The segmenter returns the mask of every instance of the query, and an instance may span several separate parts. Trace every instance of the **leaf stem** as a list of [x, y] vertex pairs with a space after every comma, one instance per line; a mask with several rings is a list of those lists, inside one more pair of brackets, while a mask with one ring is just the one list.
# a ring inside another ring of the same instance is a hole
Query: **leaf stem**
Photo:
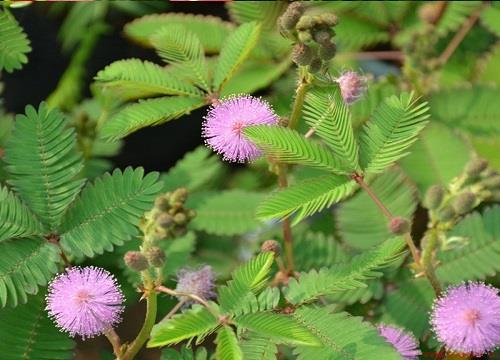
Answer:
[[156, 290], [170, 295], [173, 296], [179, 297], [184, 296], [197, 302], [201, 304], [206, 307], [209, 312], [217, 318], [220, 318], [221, 314], [217, 311], [205, 300], [199, 296], [194, 294], [186, 293], [173, 290], [161, 285], [156, 287]]
[[432, 286], [437, 296], [441, 294], [442, 290], [438, 279], [436, 275], [434, 267], [432, 262], [433, 258], [433, 254], [436, 247], [438, 243], [438, 235], [435, 229], [431, 229], [426, 233], [427, 241], [425, 247], [423, 247], [422, 256], [422, 264], [425, 274]]
[[163, 322], [167, 320], [177, 313], [178, 310], [186, 303], [186, 299], [183, 299], [179, 301], [169, 312], [160, 322]]
[[[288, 275], [293, 275], [295, 266], [294, 266], [293, 243], [293, 237], [291, 229], [290, 220], [287, 218], [282, 221], [283, 240], [284, 240], [285, 257], [287, 266], [287, 271]], [[285, 165], [279, 163], [278, 175], [278, 179], [279, 187], [282, 189], [287, 188], [288, 184]]]
[[304, 67], [299, 68], [300, 77], [299, 75], [298, 86], [296, 92], [295, 99], [293, 104], [288, 127], [294, 129], [297, 127], [300, 117], [305, 98], [306, 93], [310, 85], [310, 83], [307, 78], [308, 74]]
[[115, 354], [117, 360], [121, 360], [121, 341], [119, 336], [115, 331], [115, 330], [111, 328], [111, 329], [107, 330], [104, 334], [112, 346], [114, 354]]

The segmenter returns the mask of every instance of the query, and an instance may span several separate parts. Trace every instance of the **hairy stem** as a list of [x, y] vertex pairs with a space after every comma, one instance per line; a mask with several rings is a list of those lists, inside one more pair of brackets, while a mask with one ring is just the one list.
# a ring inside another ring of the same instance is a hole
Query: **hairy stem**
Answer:
[[442, 290], [439, 282], [436, 275], [433, 263], [432, 264], [434, 251], [438, 243], [438, 235], [435, 229], [431, 229], [426, 233], [427, 241], [425, 247], [423, 248], [422, 263], [423, 268], [426, 276], [431, 284], [437, 296], [441, 294]]
[[[295, 266], [294, 266], [293, 243], [293, 238], [291, 229], [290, 220], [287, 218], [282, 221], [282, 227], [284, 243], [285, 256], [287, 267], [287, 272], [289, 275], [293, 275]], [[286, 174], [286, 168], [284, 164], [280, 164], [278, 177], [279, 187], [282, 189], [286, 188], [288, 185]]]
[[114, 354], [115, 354], [117, 360], [121, 360], [121, 341], [119, 336], [115, 331], [115, 330], [111, 328], [111, 329], [107, 330], [104, 334], [112, 346]]
[[300, 75], [299, 77], [298, 86], [296, 90], [295, 98], [292, 109], [292, 112], [290, 116], [288, 128], [294, 129], [297, 127], [300, 117], [305, 98], [306, 93], [310, 85], [308, 78], [308, 74], [302, 66], [299, 70]]

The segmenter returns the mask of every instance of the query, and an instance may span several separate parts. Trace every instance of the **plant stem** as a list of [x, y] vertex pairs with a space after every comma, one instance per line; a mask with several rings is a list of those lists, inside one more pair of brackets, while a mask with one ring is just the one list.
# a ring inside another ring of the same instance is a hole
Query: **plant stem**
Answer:
[[[293, 238], [291, 229], [290, 220], [287, 218], [282, 221], [282, 227], [284, 243], [285, 255], [287, 266], [287, 272], [289, 275], [293, 275], [295, 266], [294, 266], [293, 243]], [[285, 165], [279, 163], [279, 172], [278, 177], [279, 187], [282, 189], [287, 188], [288, 184], [286, 176], [286, 170]]]
[[115, 354], [117, 360], [121, 360], [121, 342], [120, 338], [113, 328], [107, 330], [104, 334], [112, 346], [114, 354]]
[[439, 282], [436, 275], [432, 261], [434, 251], [438, 243], [438, 235], [435, 229], [431, 229], [426, 233], [427, 239], [425, 248], [423, 248], [422, 263], [423, 268], [426, 276], [431, 284], [437, 296], [441, 294], [442, 290]]
[[187, 302], [185, 301], [187, 300], [183, 299], [179, 301], [169, 312], [160, 322], [163, 322], [167, 320], [177, 313], [177, 311]]
[[305, 98], [306, 93], [310, 85], [309, 81], [307, 79], [307, 72], [304, 68], [300, 67], [299, 69], [300, 75], [299, 80], [299, 84], [296, 90], [296, 94], [292, 109], [292, 112], [290, 116], [288, 128], [294, 129], [297, 127], [300, 117]]
[[161, 285], [156, 287], [157, 292], [158, 291], [163, 292], [172, 296], [184, 296], [189, 298], [201, 304], [206, 307], [208, 311], [212, 313], [216, 318], [220, 318], [220, 315], [207, 301], [200, 297], [194, 294], [186, 293], [173, 290]]

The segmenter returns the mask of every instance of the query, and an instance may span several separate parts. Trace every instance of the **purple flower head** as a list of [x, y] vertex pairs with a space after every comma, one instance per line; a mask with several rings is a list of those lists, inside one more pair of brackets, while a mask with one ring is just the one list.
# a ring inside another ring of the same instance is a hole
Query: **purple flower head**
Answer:
[[58, 327], [67, 332], [72, 336], [79, 335], [84, 339], [99, 335], [111, 328], [121, 320], [120, 314], [125, 310], [122, 305], [124, 298], [114, 277], [106, 270], [95, 267], [74, 267], [60, 274], [51, 281], [46, 299], [47, 303], [46, 309]]
[[[196, 295], [204, 299], [214, 298], [217, 294], [213, 291], [215, 279], [215, 274], [210, 266], [206, 265], [198, 270], [184, 269], [179, 270], [177, 274], [178, 280], [177, 285], [175, 290], [182, 293], [187, 293]], [[192, 301], [186, 301], [188, 297], [182, 296], [178, 299], [185, 300], [187, 304], [192, 303]]]
[[379, 325], [378, 330], [379, 334], [397, 350], [404, 360], [417, 360], [418, 356], [422, 354], [419, 349], [419, 345], [417, 340], [412, 334], [408, 333], [401, 329], [397, 327], [390, 326], [384, 325]]
[[241, 96], [235, 96], [225, 99], [218, 103], [213, 105], [205, 118], [203, 126], [202, 134], [205, 139], [208, 146], [218, 153], [223, 155], [223, 159], [232, 162], [244, 162], [253, 160], [261, 156], [260, 150], [249, 140], [245, 138], [242, 130], [247, 126], [268, 124], [269, 125], [276, 125], [278, 122], [278, 118], [268, 103], [260, 99], [246, 95]]
[[347, 71], [335, 80], [339, 85], [344, 102], [348, 105], [352, 104], [361, 97], [365, 89], [366, 78], [353, 71]]
[[500, 345], [500, 301], [499, 290], [480, 282], [469, 282], [448, 289], [446, 293], [439, 298], [435, 300], [431, 317], [431, 323], [439, 341], [445, 344], [449, 350], [460, 353], [472, 354], [476, 356], [480, 356]]

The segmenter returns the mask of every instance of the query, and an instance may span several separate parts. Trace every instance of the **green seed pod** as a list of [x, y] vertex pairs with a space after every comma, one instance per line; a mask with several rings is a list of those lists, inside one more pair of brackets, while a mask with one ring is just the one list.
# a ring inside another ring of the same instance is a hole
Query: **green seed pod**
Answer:
[[449, 205], [438, 211], [437, 218], [440, 222], [447, 222], [453, 219], [456, 215], [455, 210], [451, 207]]
[[403, 218], [398, 216], [391, 219], [391, 220], [388, 227], [391, 233], [395, 234], [396, 235], [401, 235], [406, 233], [410, 231], [411, 227], [410, 222], [407, 220]]
[[311, 63], [311, 62], [313, 55], [311, 48], [304, 44], [296, 44], [293, 49], [292, 56], [292, 60], [298, 65], [305, 66]]
[[137, 251], [128, 251], [124, 256], [124, 261], [127, 266], [131, 269], [138, 272], [146, 270], [149, 266], [148, 261], [146, 258], [141, 252]]
[[481, 172], [485, 170], [488, 166], [488, 164], [487, 160], [480, 158], [475, 158], [470, 161], [467, 164], [465, 168], [465, 173], [470, 177], [475, 177], [479, 176]]
[[316, 24], [316, 23], [315, 19], [311, 16], [307, 15], [303, 16], [302, 16], [296, 25], [296, 29], [300, 31], [313, 29]]
[[310, 32], [308, 31], [299, 31], [298, 34], [298, 38], [301, 43], [306, 43], [312, 40], [312, 36]]
[[261, 246], [261, 251], [264, 252], [273, 252], [275, 256], [276, 257], [280, 255], [281, 251], [281, 246], [277, 241], [273, 240], [266, 240]]
[[314, 73], [315, 73], [321, 70], [322, 64], [322, 60], [316, 57], [311, 62], [309, 66], [309, 72]]
[[473, 208], [475, 204], [476, 198], [474, 194], [470, 192], [464, 192], [457, 196], [454, 200], [452, 204], [453, 208], [457, 214], [461, 215], [466, 213], [473, 209]]
[[178, 213], [174, 216], [173, 220], [175, 224], [180, 225], [184, 225], [187, 221], [187, 216], [183, 213]]
[[327, 61], [331, 59], [335, 56], [336, 52], [336, 48], [335, 44], [330, 42], [331, 43], [320, 45], [318, 54], [321, 59]]
[[439, 207], [442, 203], [445, 194], [445, 190], [443, 186], [439, 185], [432, 185], [427, 191], [425, 195], [424, 202], [423, 202], [425, 207], [432, 210], [435, 209], [439, 208]]
[[155, 246], [150, 248], [149, 248], [146, 253], [146, 257], [150, 265], [154, 267], [162, 267], [164, 264], [166, 259], [165, 252], [159, 247]]
[[338, 20], [336, 16], [332, 13], [324, 13], [320, 15], [320, 19], [321, 23], [331, 27], [337, 25]]

